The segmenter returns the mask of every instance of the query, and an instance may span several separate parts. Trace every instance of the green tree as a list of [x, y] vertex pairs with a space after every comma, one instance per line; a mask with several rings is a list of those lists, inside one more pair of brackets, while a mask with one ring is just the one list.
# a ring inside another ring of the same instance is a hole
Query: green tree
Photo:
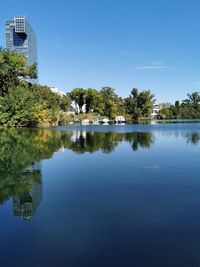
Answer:
[[110, 118], [114, 120], [117, 115], [124, 115], [125, 111], [123, 101], [120, 97], [116, 94], [114, 89], [110, 87], [103, 87], [100, 92], [100, 93], [102, 97], [102, 115]]
[[98, 113], [102, 112], [101, 111], [102, 98], [101, 94], [95, 89], [89, 88], [86, 91], [85, 97], [86, 111], [87, 113], [92, 111]]
[[27, 60], [24, 56], [19, 54], [15, 52], [10, 52], [0, 48], [0, 96], [4, 96], [13, 90], [18, 86], [19, 86], [22, 81], [23, 78], [37, 78], [37, 74], [36, 71], [37, 67], [35, 63], [34, 65], [28, 67]]
[[200, 96], [199, 92], [194, 92], [190, 94], [187, 94], [189, 100], [189, 104], [193, 107], [197, 109], [199, 108], [200, 100]]
[[45, 86], [38, 85], [34, 84], [30, 84], [28, 88], [26, 89], [30, 90], [37, 100], [38, 101], [42, 103], [42, 102], [46, 102], [47, 108], [55, 108], [60, 109], [64, 111], [66, 111], [70, 104], [70, 98], [67, 94], [63, 96], [51, 91], [49, 87]]
[[135, 88], [133, 88], [129, 97], [125, 99], [125, 106], [127, 113], [131, 115], [133, 119], [138, 120], [139, 120], [142, 118], [149, 118], [151, 114], [155, 101], [154, 96], [151, 92], [150, 90], [147, 90], [140, 92]]
[[85, 104], [86, 92], [83, 88], [76, 88], [72, 90], [70, 94], [70, 98], [78, 105], [80, 109], [80, 113], [82, 113], [82, 109], [84, 104]]
[[33, 113], [33, 109], [35, 104], [34, 97], [26, 88], [17, 88], [17, 89], [13, 91], [8, 95], [3, 98], [3, 96], [0, 100], [0, 123], [11, 127], [16, 126], [33, 126], [36, 124], [36, 120]]
[[194, 92], [190, 94], [187, 94], [188, 98], [184, 100], [180, 103], [180, 101], [176, 101], [175, 104], [176, 105], [171, 105], [168, 107], [164, 107], [160, 110], [159, 114], [159, 118], [162, 119], [195, 119], [200, 118], [200, 96], [199, 92]]
[[52, 92], [48, 87], [36, 85], [27, 85], [24, 87], [19, 87], [14, 90], [4, 97], [0, 97], [0, 124], [5, 125], [10, 127], [35, 126], [43, 126], [58, 125], [60, 110], [66, 111], [70, 101], [67, 96], [61, 96], [57, 94]]

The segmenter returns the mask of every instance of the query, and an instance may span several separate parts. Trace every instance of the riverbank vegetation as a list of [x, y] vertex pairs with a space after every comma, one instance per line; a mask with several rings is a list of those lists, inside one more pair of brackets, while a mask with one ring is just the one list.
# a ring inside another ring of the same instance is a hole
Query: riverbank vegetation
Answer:
[[17, 127], [21, 127], [26, 126], [30, 127], [39, 126], [45, 126], [56, 125], [61, 115], [66, 109], [70, 102], [68, 95], [61, 96], [51, 91], [49, 87], [33, 84], [28, 82], [27, 79], [33, 79], [37, 78], [36, 65], [28, 66], [26, 58], [16, 53], [6, 51], [0, 48], [0, 126]]
[[182, 101], [176, 101], [174, 105], [163, 105], [162, 109], [160, 110], [159, 115], [158, 117], [161, 119], [199, 119], [200, 117], [200, 93], [198, 92], [194, 92], [190, 94], [187, 94], [187, 99], [186, 99]]
[[93, 117], [98, 116], [106, 117], [110, 119], [115, 119], [116, 116], [124, 116], [133, 119], [139, 120], [144, 118], [146, 119], [150, 117], [151, 111], [155, 100], [153, 95], [149, 90], [140, 92], [136, 89], [133, 89], [129, 97], [125, 99], [118, 96], [113, 88], [109, 87], [104, 87], [99, 91], [90, 87], [89, 89], [77, 88], [73, 89], [70, 93], [66, 93], [65, 95], [54, 92], [48, 87], [30, 83], [29, 80], [37, 78], [37, 65], [28, 66], [26, 58], [17, 53], [7, 51], [1, 48], [0, 49], [0, 126], [17, 127], [55, 126], [60, 124], [67, 123], [70, 118], [68, 115], [69, 108], [72, 101], [78, 107], [77, 116], [84, 113], [84, 116], [89, 116]]
[[[118, 116], [123, 116], [128, 121], [143, 121], [150, 120], [153, 107], [155, 103], [155, 98], [150, 90], [144, 90], [140, 92], [134, 87], [128, 97], [123, 99], [122, 97], [118, 96], [114, 89], [110, 87], [104, 87], [99, 91], [93, 88], [83, 89], [85, 88], [74, 88], [71, 92], [64, 94], [52, 91], [48, 86], [44, 86], [32, 83], [30, 81], [37, 78], [37, 65], [28, 66], [26, 57], [14, 52], [8, 52], [0, 47], [0, 126], [15, 127], [44, 127], [55, 126], [69, 123], [70, 120], [76, 121], [86, 119], [92, 120], [106, 118], [113, 120]], [[177, 119], [200, 118], [200, 96], [198, 92], [189, 94], [187, 99], [182, 102], [176, 101], [175, 105], [162, 105], [161, 109], [158, 115], [158, 119]], [[70, 112], [73, 103], [74, 105], [74, 112]]]
[[116, 116], [124, 116], [134, 120], [149, 119], [153, 108], [153, 104], [155, 103], [154, 95], [148, 90], [140, 92], [135, 87], [131, 92], [131, 93], [128, 97], [124, 99], [120, 97], [116, 94], [114, 89], [110, 87], [104, 87], [99, 91], [90, 88], [86, 90], [82, 88], [77, 88], [72, 91], [69, 96], [80, 108], [80, 113], [84, 112], [83, 107], [86, 113], [97, 113], [110, 119], [115, 119]]

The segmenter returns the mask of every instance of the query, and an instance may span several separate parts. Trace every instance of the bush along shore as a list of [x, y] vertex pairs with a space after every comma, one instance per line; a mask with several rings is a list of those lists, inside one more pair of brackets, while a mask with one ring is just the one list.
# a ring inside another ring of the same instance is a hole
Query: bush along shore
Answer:
[[[72, 122], [80, 122], [84, 120], [93, 122], [102, 121], [106, 118], [109, 120], [114, 121], [117, 116], [120, 116], [127, 121], [136, 121], [142, 122], [151, 120], [151, 115], [155, 102], [155, 98], [149, 89], [139, 92], [137, 88], [132, 89], [129, 97], [123, 99], [115, 93], [114, 89], [110, 87], [104, 87], [99, 91], [92, 88], [85, 89], [81, 88], [75, 88], [69, 93], [62, 94], [53, 91], [47, 86], [30, 83], [29, 79], [37, 79], [37, 65], [33, 65], [29, 66], [25, 57], [17, 53], [8, 51], [0, 48], [0, 127], [48, 127], [62, 125]], [[161, 104], [157, 119], [188, 118], [200, 118], [200, 96], [198, 92], [188, 94], [188, 98], [182, 102], [176, 101], [175, 105], [167, 104]], [[71, 112], [72, 102], [75, 111]]]

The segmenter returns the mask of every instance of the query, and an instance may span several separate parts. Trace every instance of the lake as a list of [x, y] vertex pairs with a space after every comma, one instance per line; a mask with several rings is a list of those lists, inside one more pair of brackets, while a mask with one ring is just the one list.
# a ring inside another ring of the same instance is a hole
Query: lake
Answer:
[[66, 126], [50, 129], [0, 129], [0, 267], [52, 267], [56, 266], [83, 267], [165, 267], [177, 266], [196, 267], [200, 266], [200, 124], [187, 123], [181, 124], [109, 126]]

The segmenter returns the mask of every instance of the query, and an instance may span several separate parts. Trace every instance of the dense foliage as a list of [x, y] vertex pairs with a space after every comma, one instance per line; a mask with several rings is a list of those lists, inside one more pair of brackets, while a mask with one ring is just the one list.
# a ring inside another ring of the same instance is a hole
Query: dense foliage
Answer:
[[130, 96], [124, 100], [116, 94], [114, 89], [110, 87], [104, 87], [99, 91], [90, 88], [86, 90], [82, 88], [75, 88], [69, 95], [71, 99], [79, 106], [81, 112], [83, 112], [84, 105], [86, 113], [90, 112], [94, 112], [107, 117], [113, 119], [117, 116], [129, 116], [135, 120], [139, 120], [144, 118], [146, 119], [150, 118], [154, 102], [154, 96], [149, 90], [140, 92], [139, 93], [137, 89], [133, 89]]
[[77, 88], [73, 89], [70, 93], [65, 95], [54, 92], [49, 87], [28, 83], [29, 79], [37, 78], [37, 65], [28, 66], [26, 57], [14, 52], [9, 52], [1, 48], [0, 51], [0, 126], [17, 127], [51, 126], [61, 124], [64, 120], [71, 102], [72, 100], [77, 105], [78, 109], [77, 113], [91, 113], [107, 117], [114, 120], [116, 116], [128, 116], [133, 119], [138, 120], [142, 118], [149, 118], [150, 116], [154, 101], [154, 98], [150, 91], [143, 91], [139, 93], [137, 89], [133, 89], [129, 98], [123, 99], [116, 94], [114, 89], [110, 87], [104, 87], [99, 91], [90, 87], [89, 89]]
[[163, 106], [159, 113], [159, 118], [162, 119], [196, 119], [200, 118], [200, 94], [199, 92], [195, 92], [187, 95], [188, 98], [180, 102], [181, 101], [176, 101], [174, 105], [169, 105]]
[[27, 126], [45, 126], [56, 125], [58, 124], [61, 113], [67, 111], [70, 101], [68, 95], [62, 96], [53, 92], [47, 87], [34, 84], [27, 82], [27, 78], [37, 78], [36, 65], [28, 66], [26, 58], [20, 54], [6, 51], [0, 48], [0, 126], [18, 127]]
[[33, 78], [33, 79], [37, 78], [37, 74], [36, 70], [37, 68], [36, 64], [29, 66], [28, 67], [27, 60], [24, 56], [23, 56], [17, 53], [11, 52], [9, 52], [1, 48], [0, 49], [0, 96], [4, 96], [6, 95], [13, 90], [22, 83], [22, 78]]
[[66, 96], [60, 96], [52, 92], [48, 87], [36, 85], [27, 84], [26, 86], [20, 86], [3, 97], [0, 97], [0, 125], [13, 126], [13, 127], [32, 126], [32, 127], [42, 125], [40, 126], [45, 126], [56, 125], [59, 120], [59, 115], [61, 110], [66, 111], [67, 107], [69, 104], [69, 98]]
[[[49, 87], [28, 83], [29, 79], [37, 78], [37, 65], [28, 66], [26, 57], [14, 52], [8, 52], [0, 47], [0, 126], [17, 127], [55, 126], [66, 122], [70, 119], [67, 112], [73, 100], [77, 108], [77, 114], [81, 113], [92, 114], [108, 118], [113, 120], [118, 116], [122, 116], [137, 121], [151, 119], [151, 115], [155, 100], [154, 96], [149, 89], [139, 92], [137, 88], [133, 88], [129, 97], [124, 99], [118, 96], [113, 88], [109, 87], [104, 87], [99, 91], [93, 88], [83, 89], [85, 88], [75, 88], [69, 93], [64, 95], [52, 91]], [[197, 91], [191, 94], [187, 94], [188, 98], [182, 101], [176, 101], [174, 105], [169, 104], [163, 105], [158, 115], [159, 119], [187, 119], [200, 118], [200, 95]]]
[[86, 113], [92, 112], [100, 114], [103, 116], [106, 116], [112, 119], [113, 119], [118, 115], [124, 115], [125, 113], [124, 104], [122, 99], [115, 93], [113, 88], [107, 87], [103, 87], [100, 91], [100, 92], [95, 89], [90, 88], [86, 90], [82, 88], [77, 88], [73, 89], [71, 93], [69, 94], [71, 99], [75, 101], [75, 103], [79, 106], [80, 110], [80, 112], [83, 112], [83, 108], [85, 105], [85, 109]]
[[154, 96], [149, 90], [140, 92], [140, 94], [136, 88], [135, 88], [131, 91], [131, 95], [127, 98], [125, 100], [125, 105], [127, 112], [127, 113], [131, 115], [133, 119], [138, 120], [142, 118], [149, 118], [152, 112], [153, 106], [155, 102]]

